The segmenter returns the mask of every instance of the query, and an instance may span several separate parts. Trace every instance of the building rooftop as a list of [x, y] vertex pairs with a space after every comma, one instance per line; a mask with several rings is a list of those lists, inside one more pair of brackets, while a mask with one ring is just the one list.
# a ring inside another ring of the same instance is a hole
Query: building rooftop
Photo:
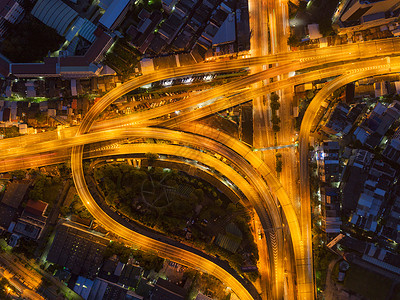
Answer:
[[36, 239], [40, 236], [41, 230], [42, 232], [43, 227], [38, 226], [25, 221], [26, 220], [19, 220], [16, 224], [14, 228], [13, 227], [13, 232], [16, 233], [20, 234], [32, 239]]
[[17, 1], [15, 0], [0, 0], [0, 17], [5, 17], [15, 3], [17, 3]]
[[14, 219], [17, 213], [17, 209], [11, 207], [2, 203], [0, 203], [0, 226], [4, 228], [4, 229], [8, 229], [11, 223]]
[[41, 216], [43, 215], [48, 205], [48, 204], [42, 201], [34, 201], [29, 199], [26, 205], [24, 210], [29, 213], [34, 215]]
[[11, 73], [17, 76], [20, 75], [32, 74], [33, 75], [44, 75], [57, 74], [57, 58], [44, 58], [44, 63], [12, 63], [11, 66]]
[[161, 278], [160, 277], [157, 281], [155, 288], [153, 289], [151, 299], [154, 300], [181, 300], [185, 299], [186, 294], [186, 290], [185, 290], [181, 287]]
[[23, 200], [28, 189], [31, 183], [13, 182], [8, 185], [8, 186], [3, 197], [2, 202], [3, 203], [13, 208], [18, 208]]
[[106, 11], [102, 17], [100, 18], [99, 23], [109, 29], [112, 28], [115, 22], [128, 4], [129, 4], [130, 0], [114, 0], [108, 7]]
[[110, 240], [91, 233], [79, 228], [64, 224], [58, 228], [47, 258], [48, 261], [67, 267], [73, 274], [79, 274], [92, 277], [96, 274], [103, 260], [103, 254]]
[[99, 299], [106, 300], [125, 300], [126, 295], [128, 291], [124, 288], [120, 286], [102, 279], [100, 278], [96, 278], [91, 289], [90, 294], [88, 298], [88, 300], [95, 300]]
[[63, 2], [59, 0], [39, 0], [36, 4], [32, 10], [31, 14], [48, 26], [54, 28], [60, 35], [64, 36], [69, 28], [72, 24], [74, 20], [78, 17], [78, 13], [71, 8]]

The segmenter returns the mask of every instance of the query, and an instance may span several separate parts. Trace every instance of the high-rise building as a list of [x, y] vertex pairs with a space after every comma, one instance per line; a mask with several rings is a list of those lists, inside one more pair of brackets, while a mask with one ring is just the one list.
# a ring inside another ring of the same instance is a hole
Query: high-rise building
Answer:
[[339, 27], [339, 31], [342, 32], [353, 30], [363, 30], [371, 27], [383, 25], [395, 20], [400, 12], [400, 0], [351, 0], [345, 5], [341, 6], [342, 8], [341, 12], [339, 12], [339, 17], [336, 22]]

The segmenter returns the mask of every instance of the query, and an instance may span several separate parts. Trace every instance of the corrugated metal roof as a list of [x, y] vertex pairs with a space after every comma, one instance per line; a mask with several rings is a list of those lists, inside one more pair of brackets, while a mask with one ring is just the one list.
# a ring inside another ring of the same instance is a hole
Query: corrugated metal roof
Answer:
[[95, 37], [94, 33], [97, 28], [97, 26], [93, 24], [93, 23], [86, 19], [84, 19], [84, 22], [80, 31], [79, 30], [79, 35], [91, 43], [93, 43], [96, 39], [96, 35]]
[[64, 36], [68, 28], [79, 14], [66, 4], [59, 0], [39, 0], [34, 7], [32, 11], [32, 15], [50, 27], [54, 28], [59, 34]]

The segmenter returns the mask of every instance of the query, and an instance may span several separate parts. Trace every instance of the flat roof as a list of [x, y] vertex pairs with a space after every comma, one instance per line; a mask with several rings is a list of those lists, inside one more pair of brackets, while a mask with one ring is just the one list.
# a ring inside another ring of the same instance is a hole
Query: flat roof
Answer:
[[14, 208], [18, 208], [22, 201], [29, 187], [30, 183], [19, 183], [13, 182], [8, 185], [3, 198], [1, 202], [9, 206]]
[[11, 73], [16, 75], [23, 74], [56, 74], [57, 66], [57, 58], [45, 58], [43, 63], [12, 63], [11, 66]]
[[110, 5], [104, 14], [100, 19], [99, 22], [107, 28], [111, 28], [112, 26], [130, 1], [131, 0], [114, 0]]

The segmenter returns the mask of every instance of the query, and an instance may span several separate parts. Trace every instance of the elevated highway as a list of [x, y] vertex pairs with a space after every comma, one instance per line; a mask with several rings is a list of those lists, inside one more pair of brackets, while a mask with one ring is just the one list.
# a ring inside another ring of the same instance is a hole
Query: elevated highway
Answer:
[[[90, 130], [97, 115], [99, 113], [104, 110], [107, 105], [111, 103], [119, 97], [132, 89], [143, 85], [150, 80], [159, 80], [176, 76], [182, 76], [185, 72], [189, 72], [198, 73], [198, 70], [191, 70], [188, 67], [186, 70], [182, 70], [183, 68], [179, 71], [171, 70], [168, 72], [159, 72], [164, 74], [159, 74], [152, 76], [146, 76], [148, 77], [143, 76], [136, 80], [131, 81], [126, 84], [121, 86], [122, 88], [117, 91], [111, 92], [104, 97], [102, 99], [99, 103], [95, 105], [84, 121], [81, 127], [77, 130], [77, 134], [84, 134]], [[396, 52], [391, 47], [397, 42], [391, 39], [391, 43], [373, 43], [369, 44], [369, 47], [374, 48], [378, 52], [383, 50], [378, 50], [378, 47], [388, 47], [383, 49], [389, 50], [385, 53], [389, 53]], [[308, 289], [305, 287], [310, 284], [305, 280], [298, 280], [299, 295], [301, 295], [301, 298], [306, 298], [310, 296]], [[310, 276], [309, 271], [302, 271], [301, 266], [300, 265], [297, 271], [299, 279], [299, 275], [303, 279]], [[301, 254], [295, 257], [299, 265], [304, 263], [304, 259], [308, 259], [305, 256]], [[82, 146], [77, 146], [73, 151], [73, 157], [79, 157], [83, 156], [78, 152], [82, 151], [78, 148], [82, 148]], [[300, 240], [298, 247], [300, 252], [303, 252], [304, 242]], [[275, 193], [279, 193], [283, 189], [280, 184], [274, 187], [276, 188]], [[324, 60], [325, 62], [330, 61], [320, 53], [319, 53], [322, 57], [315, 60]], [[371, 51], [365, 56], [367, 57], [370, 55], [375, 57]], [[356, 44], [356, 50], [360, 51], [360, 46]], [[287, 209], [288, 205], [282, 206], [284, 210]], [[303, 57], [300, 62], [301, 63], [306, 62]], [[268, 182], [269, 187], [274, 186], [272, 183]], [[213, 96], [218, 98], [218, 92]], [[142, 119], [149, 119], [149, 116], [146, 116]], [[64, 134], [63, 132], [59, 132], [60, 136]], [[293, 232], [296, 232], [296, 230], [292, 231], [291, 229], [291, 233], [293, 236]], [[161, 112], [158, 112], [154, 115], [161, 114]], [[304, 232], [308, 230], [307, 225]], [[346, 51], [347, 51], [352, 47], [348, 47]], [[279, 201], [282, 201], [282, 199], [278, 197]], [[310, 251], [306, 254], [309, 256]], [[348, 72], [352, 72], [350, 68]], [[375, 70], [371, 70], [372, 74]], [[306, 269], [308, 270], [311, 268], [307, 267]], [[251, 60], [249, 58], [249, 65]], [[279, 183], [278, 179], [275, 181]], [[311, 263], [307, 265], [312, 266]], [[180, 73], [182, 75], [176, 75]], [[308, 241], [308, 238], [304, 239]], [[274, 177], [272, 174], [271, 172], [271, 176]], [[73, 169], [76, 171], [78, 169]], [[301, 65], [305, 66], [306, 64]], [[70, 133], [73, 131], [72, 129]], [[7, 145], [7, 141], [3, 141], [6, 142]], [[286, 196], [282, 196], [283, 198]], [[312, 270], [311, 275], [312, 277]], [[277, 87], [280, 88], [280, 86]], [[270, 189], [273, 190], [273, 188]], [[286, 211], [285, 215], [286, 217]]]

